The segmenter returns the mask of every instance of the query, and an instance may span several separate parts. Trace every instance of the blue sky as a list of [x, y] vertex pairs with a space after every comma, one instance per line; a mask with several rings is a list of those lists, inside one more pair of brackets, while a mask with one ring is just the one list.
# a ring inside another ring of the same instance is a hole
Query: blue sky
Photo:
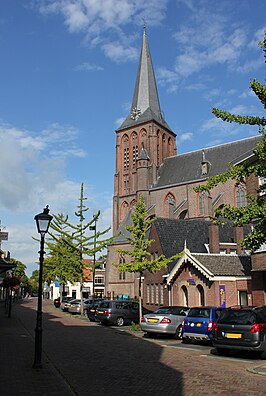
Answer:
[[31, 237], [37, 236], [34, 218], [48, 203], [52, 213], [67, 212], [71, 217], [78, 204], [80, 185], [84, 181], [90, 217], [96, 210], [101, 209], [100, 229], [104, 229], [112, 224], [112, 201], [115, 158], [115, 131], [130, 111], [141, 44], [144, 19], [147, 25], [147, 35], [156, 76], [161, 106], [168, 124], [177, 133], [177, 151], [181, 153], [256, 135], [257, 128], [222, 123], [212, 115], [211, 108], [215, 106], [238, 114], [263, 115], [262, 105], [249, 89], [249, 82], [253, 77], [265, 84], [265, 65], [262, 51], [257, 44], [262, 38], [265, 28], [266, 2], [261, 0], [122, 0], [11, 0], [0, 3], [0, 116], [1, 170], [0, 216], [2, 229], [9, 232], [9, 242], [2, 241], [2, 249], [10, 251], [12, 256], [28, 265], [28, 275], [37, 267], [39, 245]]

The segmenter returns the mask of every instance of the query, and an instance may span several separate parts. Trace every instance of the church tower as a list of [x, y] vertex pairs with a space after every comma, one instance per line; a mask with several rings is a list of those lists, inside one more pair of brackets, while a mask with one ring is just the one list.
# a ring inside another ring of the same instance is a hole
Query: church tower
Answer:
[[161, 111], [155, 77], [149, 48], [146, 33], [146, 29], [144, 28], [142, 44], [137, 75], [131, 109], [130, 113], [119, 128], [116, 131], [116, 170], [114, 178], [113, 221], [113, 232], [117, 232], [116, 231], [130, 209], [134, 206], [141, 193], [145, 198], [147, 207], [150, 207], [149, 196], [149, 188], [157, 180], [158, 169], [166, 157], [172, 156], [176, 154], [176, 135], [167, 124]]

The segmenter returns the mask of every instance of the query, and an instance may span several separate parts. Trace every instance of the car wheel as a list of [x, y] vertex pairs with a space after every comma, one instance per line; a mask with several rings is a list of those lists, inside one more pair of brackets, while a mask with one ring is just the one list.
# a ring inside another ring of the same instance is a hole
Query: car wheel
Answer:
[[178, 340], [182, 339], [182, 329], [181, 325], [179, 325], [176, 330], [176, 332], [174, 336], [174, 338]]
[[191, 343], [191, 340], [187, 338], [182, 338], [182, 343], [187, 344]]
[[95, 322], [95, 319], [91, 318], [89, 318], [90, 323], [91, 322]]
[[220, 355], [228, 355], [230, 351], [229, 349], [218, 347], [216, 347], [217, 354]]
[[124, 325], [124, 318], [122, 317], [118, 317], [116, 321], [116, 325], [120, 327]]

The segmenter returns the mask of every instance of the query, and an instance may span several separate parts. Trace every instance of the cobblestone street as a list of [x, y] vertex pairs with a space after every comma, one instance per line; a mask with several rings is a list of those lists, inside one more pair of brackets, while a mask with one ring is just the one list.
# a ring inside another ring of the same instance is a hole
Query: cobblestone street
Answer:
[[34, 335], [37, 299], [33, 298], [14, 305], [11, 318], [7, 319], [1, 309], [1, 385], [0, 396], [29, 396], [76, 395], [80, 396], [95, 395], [159, 395], [163, 393], [170, 395], [265, 395], [266, 383], [266, 376], [255, 374], [247, 370], [266, 365], [264, 360], [253, 358], [232, 358], [218, 357], [211, 353], [209, 348], [182, 347], [180, 341], [157, 339], [153, 340], [145, 339], [142, 333], [131, 334], [124, 329], [102, 326], [65, 313], [54, 307], [50, 300], [43, 301], [43, 370], [32, 369], [34, 350]]

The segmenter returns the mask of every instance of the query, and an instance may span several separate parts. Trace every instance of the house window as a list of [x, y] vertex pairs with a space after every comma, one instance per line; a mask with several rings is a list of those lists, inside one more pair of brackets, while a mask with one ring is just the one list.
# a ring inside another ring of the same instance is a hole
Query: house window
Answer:
[[119, 274], [119, 280], [125, 280], [126, 276], [126, 273], [122, 271], [120, 271]]
[[146, 292], [147, 290], [147, 304], [150, 304], [150, 285], [147, 285]]
[[155, 304], [159, 304], [159, 286], [157, 283], [155, 286]]
[[102, 276], [95, 276], [95, 282], [94, 280], [95, 284], [96, 285], [104, 285], [104, 277]]
[[202, 285], [198, 285], [197, 288], [199, 295], [199, 305], [201, 306], [205, 306], [205, 302], [204, 287], [203, 289]]
[[182, 286], [181, 291], [182, 289], [183, 295], [183, 305], [187, 307], [188, 305], [188, 291], [186, 286]]
[[244, 207], [245, 207], [247, 203], [246, 200], [246, 188], [244, 184], [239, 184], [239, 185], [235, 187], [235, 198], [236, 206], [237, 208]]
[[150, 292], [151, 292], [150, 296], [151, 302], [151, 304], [154, 304], [154, 286], [155, 285], [151, 284]]
[[248, 294], [246, 290], [241, 290], [243, 291], [239, 291], [239, 302], [241, 307], [244, 306], [248, 306]]
[[160, 305], [164, 305], [164, 288], [163, 284], [160, 284]]

